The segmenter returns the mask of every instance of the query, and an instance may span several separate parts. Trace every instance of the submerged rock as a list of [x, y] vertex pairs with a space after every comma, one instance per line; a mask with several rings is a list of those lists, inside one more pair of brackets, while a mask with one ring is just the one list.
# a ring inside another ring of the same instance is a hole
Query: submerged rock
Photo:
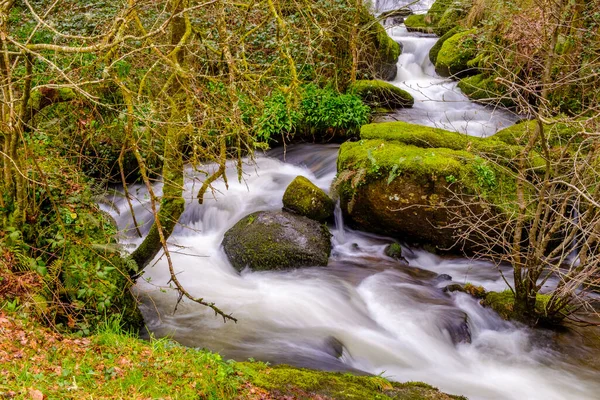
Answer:
[[306, 178], [302, 176], [297, 176], [287, 187], [283, 197], [283, 201], [284, 209], [320, 222], [324, 222], [333, 216], [334, 206], [333, 200], [323, 191]]
[[223, 244], [224, 249], [231, 263], [237, 270], [241, 270], [247, 266], [254, 270], [276, 270], [296, 268], [310, 266], [326, 266], [331, 250], [330, 234], [327, 227], [306, 217], [286, 212], [280, 211], [276, 212], [256, 212], [243, 218], [225, 233]]
[[392, 243], [386, 247], [384, 251], [385, 255], [396, 260], [401, 261], [402, 261], [408, 264], [407, 260], [403, 257], [402, 252], [402, 248], [400, 244], [396, 243]]

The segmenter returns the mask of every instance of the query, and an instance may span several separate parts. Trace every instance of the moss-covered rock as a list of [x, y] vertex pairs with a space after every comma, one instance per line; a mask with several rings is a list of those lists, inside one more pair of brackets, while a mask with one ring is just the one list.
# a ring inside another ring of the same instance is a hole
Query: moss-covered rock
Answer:
[[435, 66], [436, 72], [442, 76], [452, 76], [461, 78], [469, 75], [478, 74], [477, 68], [471, 67], [468, 63], [477, 56], [478, 49], [476, 36], [477, 30], [472, 29], [466, 31], [460, 32], [445, 40], [438, 53]]
[[379, 80], [358, 80], [349, 87], [348, 91], [357, 95], [368, 105], [375, 108], [385, 108], [392, 109], [397, 108], [412, 107], [414, 103], [414, 98], [407, 92], [387, 82]]
[[432, 23], [436, 24], [434, 31], [437, 35], [441, 36], [458, 26], [459, 21], [468, 13], [468, 4], [465, 4], [465, 1], [459, 1], [455, 0], [450, 2], [437, 0], [436, 3], [444, 3], [445, 8], [440, 10], [437, 14], [435, 18], [433, 16], [435, 11], [430, 11], [429, 15], [432, 15]]
[[249, 380], [254, 385], [267, 390], [273, 394], [278, 394], [277, 398], [319, 399], [354, 399], [358, 400], [371, 399], [389, 400], [394, 399], [427, 399], [434, 400], [467, 399], [461, 396], [448, 395], [425, 383], [417, 382], [397, 383], [378, 376], [356, 376], [351, 374], [317, 371], [291, 367], [284, 365], [272, 367], [257, 363], [237, 363], [237, 367]]
[[385, 248], [385, 254], [389, 257], [396, 259], [403, 259], [402, 252], [402, 248], [400, 244], [396, 243], [392, 243]]
[[463, 31], [463, 28], [459, 27], [455, 27], [440, 37], [434, 45], [429, 52], [429, 58], [431, 62], [435, 65], [439, 51], [446, 40], [458, 33]]
[[425, 14], [415, 14], [406, 18], [404, 22], [406, 27], [409, 32], [434, 33], [434, 26], [428, 22]]
[[[526, 143], [530, 136], [538, 127], [538, 122], [534, 120], [523, 121], [514, 125], [501, 130], [489, 138], [512, 145], [522, 145]], [[577, 135], [578, 130], [577, 126], [559, 123], [553, 124], [545, 124], [544, 126], [549, 145], [554, 148], [572, 142], [573, 138]]]
[[412, 15], [405, 19], [405, 24], [408, 30], [425, 33], [434, 33], [440, 36], [444, 35], [449, 31], [458, 26], [458, 22], [468, 13], [468, 4], [461, 0], [436, 0], [425, 14]]
[[375, 22], [370, 29], [373, 43], [376, 50], [376, 54], [373, 60], [373, 65], [375, 69], [375, 77], [387, 81], [395, 79], [397, 72], [397, 61], [401, 53], [401, 46], [388, 35], [387, 32], [379, 22]]
[[302, 176], [297, 176], [287, 187], [283, 197], [283, 201], [284, 209], [320, 222], [324, 222], [332, 217], [334, 208], [334, 202], [326, 193], [315, 185], [309, 180]]
[[241, 270], [247, 266], [254, 270], [277, 270], [313, 266], [326, 266], [331, 249], [330, 234], [327, 227], [306, 217], [284, 212], [256, 212], [243, 218], [229, 230], [225, 234], [222, 245], [231, 263], [236, 269]]
[[508, 96], [504, 87], [496, 82], [494, 76], [488, 76], [484, 74], [480, 74], [464, 78], [459, 81], [458, 86], [464, 94], [468, 96], [472, 100], [482, 103], [495, 105], [500, 104], [506, 107], [511, 107], [515, 105], [514, 101]]
[[[482, 305], [492, 308], [500, 317], [506, 320], [522, 320], [515, 312], [515, 297], [513, 291], [509, 289], [501, 292], [488, 292], [483, 298], [481, 302]], [[547, 305], [551, 298], [551, 295], [537, 293], [533, 321], [536, 325], [545, 325], [549, 326], [558, 324], [564, 319], [564, 315], [562, 314], [550, 316], [547, 312]], [[524, 322], [533, 322], [530, 320], [528, 321], [521, 321]]]
[[[434, 244], [440, 249], [449, 249], [455, 243], [457, 232], [447, 228], [455, 216], [456, 209], [450, 210], [455, 203], [455, 196], [467, 196], [476, 195], [486, 198], [496, 211], [511, 211], [515, 201], [515, 183], [510, 170], [510, 161], [521, 149], [517, 146], [512, 146], [497, 140], [476, 138], [452, 132], [400, 122], [365, 125], [361, 131], [362, 141], [342, 144], [338, 160], [338, 175], [336, 181], [342, 209], [350, 223], [364, 230], [387, 235], [409, 242]], [[492, 163], [481, 157], [485, 153], [499, 162]], [[484, 210], [469, 210], [479, 212]]]

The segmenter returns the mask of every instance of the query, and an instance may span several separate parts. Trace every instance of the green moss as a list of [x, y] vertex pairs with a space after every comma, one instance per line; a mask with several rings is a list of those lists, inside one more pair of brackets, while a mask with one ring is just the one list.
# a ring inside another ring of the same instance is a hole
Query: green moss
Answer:
[[[488, 292], [482, 301], [482, 305], [490, 307], [499, 314], [499, 316], [506, 320], [510, 320], [515, 318], [514, 308], [515, 298], [513, 292], [510, 290], [505, 290], [501, 292]], [[538, 293], [536, 296], [535, 312], [537, 316], [538, 323], [548, 323], [552, 325], [559, 322], [562, 318], [557, 318], [554, 316], [549, 316], [547, 312], [547, 306], [552, 296], [547, 294], [542, 294]]]
[[[522, 145], [526, 143], [530, 135], [534, 133], [538, 128], [538, 122], [534, 120], [527, 121], [524, 121], [499, 131], [489, 139], [494, 139], [512, 145]], [[555, 147], [564, 145], [568, 143], [572, 143], [572, 139], [577, 135], [578, 129], [577, 125], [569, 125], [561, 123], [554, 124], [545, 124], [544, 126], [548, 138], [548, 142], [551, 147]]]
[[442, 16], [434, 29], [435, 33], [440, 36], [444, 35], [448, 32], [457, 27], [458, 22], [466, 13], [464, 8], [462, 8], [459, 3], [458, 7], [454, 6], [447, 9]]
[[367, 104], [372, 107], [395, 108], [412, 107], [414, 103], [413, 97], [407, 92], [387, 82], [379, 80], [358, 80], [348, 88], [348, 91], [357, 95]]
[[258, 363], [239, 363], [238, 368], [249, 379], [252, 384], [278, 394], [302, 399], [315, 398], [323, 396], [334, 399], [378, 399], [382, 400], [395, 399], [458, 399], [463, 397], [450, 396], [440, 392], [431, 386], [420, 382], [398, 383], [389, 381], [382, 377], [364, 376], [357, 376], [349, 374], [315, 371], [290, 367], [285, 365], [273, 367]]
[[426, 33], [433, 33], [433, 27], [426, 19], [426, 14], [415, 14], [410, 16], [405, 19], [404, 23], [408, 30], [409, 31], [419, 32]]
[[360, 22], [363, 32], [361, 39], [361, 52], [359, 56], [359, 61], [360, 65], [359, 76], [367, 78], [377, 78], [387, 80], [391, 80], [395, 77], [397, 69], [396, 64], [401, 51], [400, 45], [390, 37], [385, 29], [367, 8], [363, 8], [360, 17]]
[[[502, 210], [509, 211], [513, 209], [515, 198], [515, 182], [511, 169], [516, 168], [512, 163], [521, 150], [521, 146], [509, 145], [499, 140], [488, 138], [478, 138], [434, 128], [402, 122], [390, 122], [365, 125], [361, 130], [361, 141], [342, 145], [338, 159], [338, 171], [354, 171], [352, 178], [355, 182], [350, 185], [343, 186], [344, 196], [352, 195], [350, 187], [356, 188], [361, 181], [366, 183], [378, 180], [383, 180], [389, 183], [399, 176], [410, 176], [415, 183], [428, 184], [435, 182], [446, 185], [458, 185], [464, 193], [482, 195]], [[530, 161], [531, 167], [540, 168], [544, 165], [542, 159], [535, 152]]]
[[401, 259], [403, 258], [402, 253], [402, 248], [400, 244], [396, 243], [392, 243], [385, 248], [385, 254], [389, 257], [396, 259]]
[[440, 37], [434, 45], [430, 50], [429, 55], [430, 61], [435, 65], [439, 51], [446, 40], [458, 33], [463, 31], [463, 28], [459, 27], [455, 27], [450, 30]]
[[460, 32], [445, 40], [438, 54], [435, 66], [438, 73], [443, 76], [456, 76], [461, 77], [477, 73], [477, 69], [468, 67], [468, 62], [477, 57], [478, 48], [476, 38], [477, 32], [476, 28], [471, 30]]
[[291, 211], [317, 221], [323, 222], [332, 217], [334, 208], [333, 200], [322, 190], [316, 186], [309, 180], [302, 176], [297, 176], [287, 187], [283, 197], [283, 202], [284, 208]]
[[485, 298], [485, 297], [487, 293], [484, 287], [482, 286], [478, 286], [470, 283], [466, 283], [463, 288], [464, 292], [467, 293], [476, 298], [481, 298], [479, 299]]
[[442, 18], [447, 11], [452, 7], [456, 0], [436, 0], [431, 6], [427, 13], [427, 17], [429, 21], [429, 23], [433, 24], [437, 24]]
[[247, 266], [254, 270], [277, 270], [297, 268], [309, 266], [326, 266], [331, 250], [330, 233], [326, 226], [305, 217], [285, 212], [256, 212], [243, 218], [225, 233], [223, 241], [224, 249], [232, 264], [236, 269], [241, 270]]
[[458, 86], [466, 96], [467, 95], [470, 99], [484, 103], [501, 104], [506, 107], [510, 107], [515, 105], [513, 100], [507, 96], [505, 88], [501, 85], [495, 82], [494, 77], [483, 74], [479, 74], [474, 76], [464, 78], [459, 81]]
[[520, 146], [512, 145], [496, 139], [495, 136], [488, 138], [479, 138], [437, 128], [428, 127], [399, 121], [364, 125], [361, 129], [361, 139], [382, 139], [382, 140], [399, 142], [424, 148], [443, 148], [455, 150], [468, 150], [474, 153], [484, 155], [504, 164], [506, 164], [517, 156], [521, 150]]

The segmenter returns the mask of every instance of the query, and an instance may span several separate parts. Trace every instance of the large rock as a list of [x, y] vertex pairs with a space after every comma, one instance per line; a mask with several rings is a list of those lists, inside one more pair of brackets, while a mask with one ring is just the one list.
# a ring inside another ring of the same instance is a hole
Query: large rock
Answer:
[[387, 82], [379, 80], [358, 80], [349, 86], [348, 91], [357, 95], [368, 105], [375, 108], [386, 108], [390, 109], [399, 108], [412, 107], [414, 103], [414, 98], [407, 92]]
[[360, 16], [360, 23], [363, 28], [363, 32], [361, 38], [361, 50], [359, 56], [359, 71], [361, 76], [372, 76], [375, 78], [385, 80], [392, 80], [396, 77], [397, 71], [397, 61], [401, 51], [400, 45], [390, 37], [384, 27], [380, 24], [378, 20], [365, 9]]
[[436, 64], [438, 54], [442, 46], [446, 40], [458, 33], [459, 33], [465, 30], [460, 27], [455, 27], [440, 37], [432, 47], [429, 52], [429, 58], [432, 64]]
[[334, 206], [333, 200], [323, 191], [306, 178], [302, 176], [297, 176], [287, 187], [283, 197], [283, 201], [284, 209], [320, 222], [324, 222], [333, 216]]
[[256, 212], [245, 217], [225, 233], [223, 243], [224, 249], [230, 261], [236, 269], [241, 270], [247, 266], [254, 270], [277, 270], [311, 266], [326, 266], [331, 250], [330, 234], [326, 226], [308, 218], [286, 212], [279, 211], [277, 212]]
[[[481, 139], [439, 129], [399, 122], [364, 125], [361, 131], [362, 141], [342, 144], [340, 150], [336, 183], [342, 209], [349, 223], [360, 229], [390, 236], [411, 243], [436, 245], [440, 250], [449, 249], [454, 245], [460, 232], [448, 227], [454, 220], [456, 213], [466, 212], [495, 211], [510, 212], [514, 206], [516, 197], [514, 177], [507, 171], [521, 148], [495, 139]], [[463, 209], [458, 199], [468, 196], [479, 196], [491, 204], [494, 210]]]
[[476, 58], [478, 54], [477, 37], [477, 32], [474, 28], [466, 31], [460, 32], [445, 40], [438, 53], [435, 66], [436, 72], [442, 76], [451, 76], [460, 78], [471, 75], [475, 75], [479, 72], [475, 64]]

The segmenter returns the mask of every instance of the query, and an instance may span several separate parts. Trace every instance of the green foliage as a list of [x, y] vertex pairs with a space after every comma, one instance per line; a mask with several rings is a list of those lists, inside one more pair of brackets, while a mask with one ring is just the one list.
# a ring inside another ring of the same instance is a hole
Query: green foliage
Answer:
[[262, 115], [258, 118], [256, 126], [256, 137], [260, 140], [266, 142], [272, 140], [281, 135], [293, 135], [301, 117], [299, 110], [293, 108], [293, 104], [285, 94], [279, 91], [275, 91], [264, 103], [264, 109]]
[[305, 133], [335, 131], [341, 131], [347, 134], [356, 133], [361, 126], [369, 121], [370, 108], [363, 104], [358, 96], [351, 94], [341, 94], [330, 88], [320, 88], [312, 84], [304, 86], [300, 92], [300, 101], [293, 101], [280, 91], [275, 91], [265, 102], [265, 106], [262, 114], [258, 119], [256, 125], [256, 136], [263, 141], [274, 140], [284, 134], [289, 138], [293, 137], [297, 132]]
[[492, 190], [496, 188], [497, 184], [496, 179], [496, 175], [494, 171], [484, 160], [479, 157], [476, 157], [473, 166], [479, 187], [485, 190]]
[[[37, 273], [42, 287], [32, 287], [31, 297], [36, 297], [36, 307], [48, 321], [52, 321], [60, 327], [72, 329], [88, 335], [102, 320], [113, 315], [123, 315], [133, 328], [141, 326], [141, 318], [135, 301], [129, 291], [132, 283], [129, 278], [130, 268], [121, 257], [115, 236], [116, 229], [111, 218], [100, 210], [95, 201], [96, 197], [91, 181], [68, 160], [56, 152], [60, 150], [53, 140], [38, 133], [29, 143], [40, 154], [47, 154], [44, 160], [38, 163], [39, 171], [51, 185], [33, 187], [29, 197], [35, 201], [35, 206], [28, 218], [28, 223], [22, 226], [3, 226], [4, 235], [0, 235], [0, 251], [10, 255], [5, 265], [12, 274]], [[31, 179], [41, 181], [40, 175], [31, 173]]]

